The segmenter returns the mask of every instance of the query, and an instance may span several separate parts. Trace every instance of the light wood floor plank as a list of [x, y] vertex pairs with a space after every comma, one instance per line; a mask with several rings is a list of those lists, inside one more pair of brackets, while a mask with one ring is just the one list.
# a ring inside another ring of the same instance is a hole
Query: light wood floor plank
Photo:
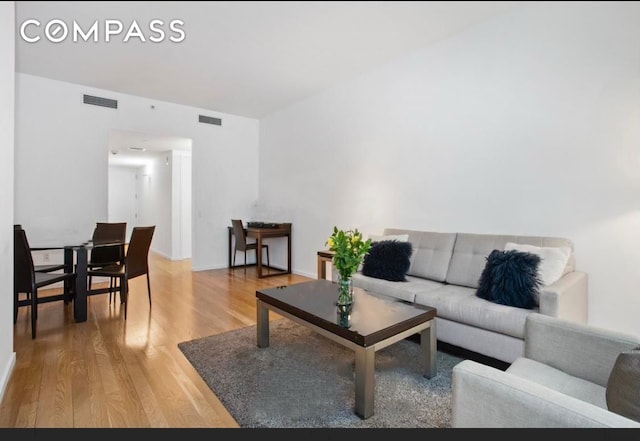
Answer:
[[92, 338], [99, 338], [101, 334], [88, 332], [88, 326], [74, 333], [73, 347], [76, 357], [72, 362], [73, 375], [72, 379], [74, 391], [73, 409], [74, 415], [74, 427], [93, 428], [110, 427], [102, 378], [99, 372], [97, 356]]

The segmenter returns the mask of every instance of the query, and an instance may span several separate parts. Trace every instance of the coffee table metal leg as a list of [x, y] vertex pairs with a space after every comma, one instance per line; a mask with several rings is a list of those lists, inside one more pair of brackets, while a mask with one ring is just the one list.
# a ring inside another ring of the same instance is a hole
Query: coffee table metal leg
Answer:
[[371, 417], [374, 413], [374, 402], [375, 380], [374, 376], [375, 354], [375, 347], [370, 347], [366, 348], [357, 348], [355, 351], [355, 413], [363, 419]]
[[265, 348], [269, 346], [269, 309], [263, 305], [265, 304], [261, 300], [257, 300], [257, 346], [261, 348]]
[[437, 373], [437, 367], [436, 363], [437, 351], [436, 324], [435, 319], [430, 321], [430, 326], [420, 332], [421, 354], [423, 359], [424, 373], [424, 377], [429, 378], [433, 378]]

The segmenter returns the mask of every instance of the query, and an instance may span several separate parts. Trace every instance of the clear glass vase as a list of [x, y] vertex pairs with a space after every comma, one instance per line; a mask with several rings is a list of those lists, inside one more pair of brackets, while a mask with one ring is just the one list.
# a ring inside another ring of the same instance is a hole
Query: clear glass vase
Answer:
[[353, 304], [353, 282], [351, 277], [345, 278], [338, 276], [338, 293], [337, 306], [349, 306]]
[[351, 309], [352, 305], [345, 305], [343, 306], [338, 306], [337, 311], [337, 324], [344, 328], [351, 328]]

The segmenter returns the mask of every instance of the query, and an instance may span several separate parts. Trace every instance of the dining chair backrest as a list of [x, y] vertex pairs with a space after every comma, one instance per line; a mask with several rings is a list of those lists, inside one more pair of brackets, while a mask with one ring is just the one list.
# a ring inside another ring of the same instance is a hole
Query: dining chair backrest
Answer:
[[125, 262], [127, 274], [127, 278], [132, 278], [149, 273], [148, 272], [148, 256], [153, 235], [154, 234], [155, 226], [143, 226], [133, 228], [126, 255]]
[[119, 246], [95, 247], [91, 252], [91, 264], [110, 263], [121, 262], [124, 257], [124, 244], [126, 237], [126, 222], [117, 223], [97, 222], [93, 234], [92, 240], [94, 244], [117, 242], [123, 244]]
[[19, 292], [31, 292], [35, 281], [35, 275], [34, 264], [29, 244], [27, 239], [25, 230], [20, 228], [14, 228], [14, 289]]
[[241, 219], [232, 219], [233, 234], [235, 238], [235, 249], [239, 251], [245, 251], [247, 246], [246, 239], [246, 233]]
[[[37, 305], [41, 303], [47, 303], [55, 301], [63, 301], [67, 305], [75, 295], [75, 285], [77, 274], [73, 272], [56, 273], [44, 271], [37, 271], [33, 261], [32, 250], [28, 242], [26, 233], [24, 229], [14, 227], [14, 306], [13, 323], [17, 322], [19, 306], [30, 306], [32, 340], [36, 338], [37, 310]], [[38, 298], [38, 289], [58, 283], [63, 281], [64, 285], [63, 293], [57, 294], [50, 294], [42, 298]], [[20, 293], [28, 295], [26, 299], [20, 299]]]
[[[65, 270], [66, 266], [63, 262], [47, 264], [42, 264], [36, 265], [33, 260], [33, 255], [32, 253], [31, 260], [34, 264], [33, 268], [36, 273], [46, 273], [53, 272], [61, 270]], [[24, 230], [23, 226], [20, 224], [14, 224], [14, 230]], [[56, 249], [59, 247], [54, 247], [49, 249]], [[40, 249], [44, 251], [44, 248]], [[33, 250], [29, 250], [30, 252]]]

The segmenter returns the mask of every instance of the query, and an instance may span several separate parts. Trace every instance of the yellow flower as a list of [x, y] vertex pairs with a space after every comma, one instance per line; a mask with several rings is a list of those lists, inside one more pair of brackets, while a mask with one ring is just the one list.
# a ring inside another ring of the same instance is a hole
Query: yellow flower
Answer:
[[356, 229], [342, 230], [335, 227], [333, 233], [329, 238], [326, 243], [334, 253], [333, 262], [338, 272], [342, 279], [348, 279], [355, 273], [369, 251], [371, 246], [371, 239], [364, 241], [362, 233]]

